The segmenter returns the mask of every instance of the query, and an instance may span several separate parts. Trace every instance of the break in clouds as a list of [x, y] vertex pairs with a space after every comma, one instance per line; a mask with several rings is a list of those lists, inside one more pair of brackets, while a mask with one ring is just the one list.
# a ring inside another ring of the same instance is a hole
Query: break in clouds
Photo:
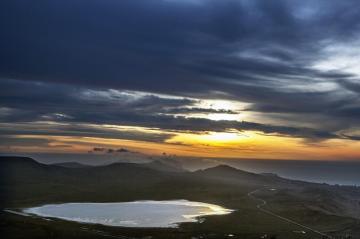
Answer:
[[[32, 1], [7, 0], [0, 2], [1, 29], [0, 54], [0, 133], [11, 140], [18, 135], [49, 135], [103, 137], [162, 142], [172, 137], [175, 132], [202, 132], [207, 131], [250, 130], [314, 141], [338, 138], [342, 139], [359, 140], [360, 134], [360, 72], [357, 67], [360, 54], [358, 1], [235, 1], [195, 0], [123, 1]], [[215, 120], [205, 116], [209, 114], [239, 115], [239, 119]], [[226, 107], [213, 107], [212, 100], [231, 102], [237, 106], [230, 109]], [[113, 130], [102, 125], [125, 126], [134, 128]], [[139, 132], [136, 127], [160, 130]]]

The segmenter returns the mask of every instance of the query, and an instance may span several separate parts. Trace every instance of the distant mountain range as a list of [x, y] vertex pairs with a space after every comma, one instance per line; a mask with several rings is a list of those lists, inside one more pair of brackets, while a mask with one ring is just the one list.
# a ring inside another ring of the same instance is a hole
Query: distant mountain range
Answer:
[[[178, 172], [185, 172], [186, 170], [181, 167], [181, 165], [172, 164], [167, 161], [163, 160], [152, 160], [154, 161], [143, 163], [135, 163], [138, 165], [148, 168], [161, 171]], [[94, 167], [98, 167], [107, 166], [105, 165], [97, 165], [97, 166], [79, 163], [77, 162], [61, 162], [63, 163], [59, 163], [49, 164], [53, 166], [58, 166], [66, 168], [83, 168]], [[113, 163], [111, 164], [123, 163], [125, 162], [118, 162], [117, 163]]]
[[89, 165], [87, 165], [76, 162], [65, 162], [61, 163], [56, 163], [51, 165], [58, 166], [68, 168], [81, 168], [92, 167]]

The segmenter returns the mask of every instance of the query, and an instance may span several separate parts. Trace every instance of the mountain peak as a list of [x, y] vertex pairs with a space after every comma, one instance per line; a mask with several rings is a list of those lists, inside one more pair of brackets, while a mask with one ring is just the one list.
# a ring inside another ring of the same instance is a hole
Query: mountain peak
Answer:
[[199, 173], [204, 175], [220, 177], [226, 177], [245, 178], [251, 178], [259, 176], [261, 176], [254, 173], [249, 172], [241, 170], [231, 166], [223, 164], [220, 165], [202, 170], [196, 171]]
[[222, 164], [212, 167], [204, 169], [203, 171], [232, 171], [230, 172], [243, 171], [233, 167], [226, 164]]

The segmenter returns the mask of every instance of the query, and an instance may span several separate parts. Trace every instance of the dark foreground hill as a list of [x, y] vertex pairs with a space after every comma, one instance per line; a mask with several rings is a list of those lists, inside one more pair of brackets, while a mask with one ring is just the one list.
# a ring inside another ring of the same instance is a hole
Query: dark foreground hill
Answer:
[[139, 164], [127, 163], [115, 163], [110, 165], [94, 167], [74, 168], [67, 168], [62, 166], [41, 164], [29, 158], [13, 157], [0, 157], [1, 176], [0, 185], [4, 206], [23, 205], [27, 205], [35, 203], [55, 202], [59, 202], [71, 200], [80, 201], [84, 200], [103, 201], [108, 201], [124, 199], [130, 194], [125, 191], [139, 192], [139, 194], [146, 189], [161, 181], [165, 181], [171, 176], [166, 172], [158, 171]]
[[[64, 167], [64, 165], [47, 165], [41, 164], [30, 158], [20, 157], [0, 157], [0, 168], [1, 176], [0, 181], [1, 203], [2, 208], [16, 209], [50, 203], [73, 202], [112, 202], [151, 199], [157, 200], [178, 199], [185, 199], [218, 204], [230, 208], [237, 210], [233, 213], [227, 216], [207, 218], [203, 224], [184, 224], [178, 229], [165, 229], [161, 230], [149, 229], [134, 230], [122, 228], [111, 228], [100, 226], [92, 226], [111, 233], [125, 235], [135, 238], [150, 236], [154, 238], [190, 238], [195, 235], [207, 235], [207, 238], [222, 238], [227, 233], [235, 234], [242, 238], [259, 238], [264, 235], [275, 235], [279, 238], [319, 238], [310, 232], [304, 235], [293, 233], [301, 228], [278, 219], [259, 210], [256, 206], [260, 201], [249, 196], [249, 192], [256, 192], [256, 197], [267, 201], [266, 209], [333, 235], [340, 235], [351, 234], [353, 238], [360, 233], [359, 219], [360, 213], [360, 189], [353, 187], [345, 187], [303, 182], [284, 179], [272, 174], [256, 174], [240, 170], [224, 165], [194, 172], [188, 172], [170, 169], [159, 164], [151, 165], [146, 164], [118, 163], [104, 166], [90, 167]], [[0, 228], [12, 233], [15, 238], [42, 238], [49, 238], [53, 235], [58, 235], [52, 238], [89, 238], [89, 233], [79, 233], [79, 227], [76, 223], [48, 222], [34, 218], [27, 218], [2, 212], [3, 222]], [[21, 231], [17, 230], [18, 226], [24, 229]]]

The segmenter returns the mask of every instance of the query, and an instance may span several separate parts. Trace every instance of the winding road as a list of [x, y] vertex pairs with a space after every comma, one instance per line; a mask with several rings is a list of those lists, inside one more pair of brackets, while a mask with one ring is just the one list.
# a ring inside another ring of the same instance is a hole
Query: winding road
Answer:
[[263, 208], [267, 203], [266, 201], [260, 198], [255, 197], [254, 194], [263, 189], [257, 189], [253, 191], [248, 193], [247, 196], [262, 203], [256, 205], [257, 208], [261, 211], [265, 213], [270, 215], [287, 222], [291, 224], [295, 225], [307, 230], [315, 233], [323, 237], [323, 238], [332, 239], [332, 237], [326, 234], [315, 229], [311, 228], [307, 226], [294, 221], [285, 217], [279, 215], [268, 210]]

